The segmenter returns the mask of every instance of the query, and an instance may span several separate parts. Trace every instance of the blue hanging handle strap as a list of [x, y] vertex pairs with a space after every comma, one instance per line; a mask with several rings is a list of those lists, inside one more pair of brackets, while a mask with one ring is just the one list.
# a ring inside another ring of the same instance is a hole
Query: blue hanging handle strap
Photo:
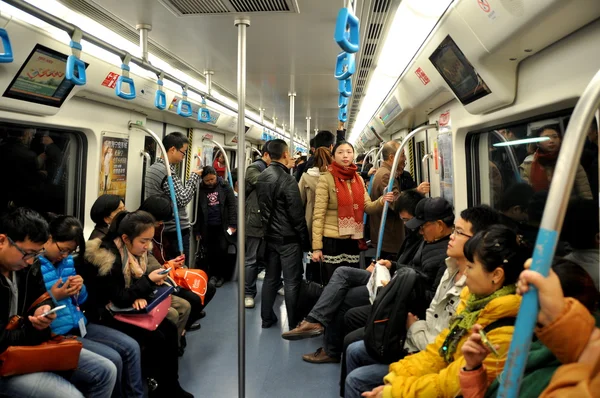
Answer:
[[182, 254], [184, 253], [183, 244], [183, 240], [182, 236], [180, 220], [177, 203], [173, 180], [172, 176], [170, 173], [167, 177], [168, 184], [172, 203], [173, 203], [173, 209], [174, 217], [176, 225], [176, 231], [178, 243], [178, 248], [180, 253]]
[[206, 105], [206, 101], [204, 97], [202, 97], [202, 105], [199, 110], [198, 113], [198, 121], [202, 122], [203, 123], [208, 123], [211, 121], [211, 117], [210, 112]]
[[159, 109], [160, 110], [165, 110], [167, 106], [166, 99], [166, 94], [163, 88], [164, 71], [157, 75], [158, 79], [157, 80], [157, 89], [155, 93], [155, 99], [154, 103], [155, 107]]
[[360, 47], [360, 28], [359, 19], [351, 12], [349, 8], [341, 8], [337, 17], [335, 30], [334, 33], [334, 39], [341, 49], [349, 53], [357, 53]]
[[82, 31], [78, 28], [76, 28], [71, 36], [70, 46], [72, 50], [72, 54], [67, 59], [65, 78], [75, 85], [81, 86], [85, 85], [87, 80], [86, 73], [85, 63], [80, 59], [81, 55], [82, 47], [80, 43], [83, 35]]
[[340, 122], [344, 122], [344, 124], [347, 120], [347, 111], [345, 108], [341, 108], [340, 110], [339, 108], [338, 118]]
[[182, 92], [182, 99], [178, 102], [177, 109], [177, 113], [179, 116], [188, 117], [192, 116], [192, 105], [187, 96], [188, 89], [188, 85], [184, 85]]
[[336, 64], [334, 76], [337, 80], [345, 80], [356, 73], [356, 63], [354, 54], [345, 52], [341, 52], [336, 59]]
[[[121, 70], [121, 75], [117, 80], [115, 90], [118, 97], [128, 100], [132, 100], [136, 98], [136, 92], [134, 82], [132, 78], [130, 78], [130, 70], [129, 63], [131, 59], [131, 55], [127, 54], [122, 60]], [[128, 84], [129, 86], [129, 93], [123, 91], [122, 88], [123, 83]]]
[[340, 80], [338, 83], [338, 90], [341, 95], [345, 97], [350, 97], [352, 93], [352, 78], [350, 77], [344, 80]]
[[344, 96], [340, 93], [338, 101], [338, 107], [341, 108], [346, 108], [348, 104], [348, 99], [349, 98]]
[[5, 28], [0, 28], [0, 38], [2, 42], [4, 48], [4, 52], [0, 54], [0, 63], [12, 63], [14, 59], [12, 49], [12, 47], [8, 33]]

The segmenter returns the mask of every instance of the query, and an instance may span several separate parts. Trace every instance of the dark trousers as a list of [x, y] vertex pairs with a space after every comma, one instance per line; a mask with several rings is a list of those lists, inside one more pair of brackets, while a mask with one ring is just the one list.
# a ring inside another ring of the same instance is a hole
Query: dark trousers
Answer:
[[258, 264], [257, 260], [259, 247], [262, 240], [261, 238], [246, 236], [245, 271], [245, 296], [255, 298], [257, 294], [257, 290], [256, 286], [258, 271]]
[[343, 354], [341, 363], [340, 386], [340, 397], [345, 397], [345, 385], [346, 377], [348, 373], [347, 371], [346, 354], [348, 347], [352, 344], [358, 341], [363, 341], [365, 333], [365, 327], [363, 327], [352, 331], [346, 334], [344, 338], [343, 345]]
[[[163, 241], [165, 244], [165, 252], [166, 260], [172, 260], [180, 255], [178, 247], [177, 234], [175, 230], [171, 232], [165, 232], [163, 235]], [[182, 229], [182, 241], [184, 250], [185, 258], [185, 262], [187, 266], [190, 262], [190, 228]]]
[[277, 294], [277, 291], [280, 287], [280, 281], [281, 274], [283, 271], [285, 304], [288, 316], [288, 325], [291, 330], [302, 320], [297, 318], [296, 311], [300, 289], [300, 284], [302, 283], [303, 269], [302, 259], [303, 253], [300, 243], [283, 244], [274, 242], [268, 242], [266, 250], [267, 263], [266, 268], [266, 274], [262, 289], [261, 314], [262, 321], [273, 321], [277, 318], [273, 308]]
[[228, 242], [222, 225], [216, 226], [208, 226], [206, 236], [203, 236], [200, 244], [204, 245], [206, 256], [204, 263], [200, 268], [204, 270], [208, 274], [209, 278], [225, 279], [231, 272], [231, 268], [230, 259], [228, 253]]
[[216, 289], [214, 285], [209, 283], [207, 286], [207, 290], [204, 299], [204, 305], [199, 296], [193, 292], [189, 290], [181, 288], [178, 289], [178, 292], [174, 293], [175, 296], [182, 298], [189, 302], [191, 307], [190, 314], [186, 326], [187, 329], [195, 322], [200, 318], [202, 310], [205, 308], [215, 295]]

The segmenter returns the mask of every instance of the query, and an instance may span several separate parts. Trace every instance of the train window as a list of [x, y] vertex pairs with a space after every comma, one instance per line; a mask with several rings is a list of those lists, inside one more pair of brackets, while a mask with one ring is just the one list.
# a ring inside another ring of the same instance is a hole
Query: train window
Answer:
[[[469, 177], [469, 205], [484, 203], [502, 211], [518, 197], [525, 199], [539, 192], [538, 196], [548, 191], [570, 114], [562, 114], [526, 121], [508, 126], [502, 126], [481, 132], [470, 133], [467, 138], [467, 162]], [[590, 130], [583, 154], [579, 162], [572, 196], [583, 199], [598, 199], [598, 145], [597, 130], [594, 125]]]
[[4, 211], [9, 206], [26, 206], [38, 211], [74, 215], [81, 219], [83, 215], [83, 202], [84, 194], [86, 141], [83, 134], [59, 129], [49, 129], [5, 123], [0, 128], [0, 161], [2, 188], [0, 192], [0, 211]]

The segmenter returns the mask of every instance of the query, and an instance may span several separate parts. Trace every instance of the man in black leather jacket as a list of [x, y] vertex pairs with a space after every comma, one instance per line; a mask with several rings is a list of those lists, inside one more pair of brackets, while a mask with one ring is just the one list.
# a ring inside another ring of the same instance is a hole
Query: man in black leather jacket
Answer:
[[303, 270], [302, 261], [303, 252], [309, 250], [309, 239], [303, 206], [298, 185], [285, 164], [289, 163], [290, 155], [288, 145], [282, 140], [269, 141], [269, 150], [272, 162], [270, 166], [258, 177], [256, 188], [263, 226], [267, 243], [267, 257], [266, 275], [262, 290], [261, 315], [263, 328], [268, 328], [277, 322], [277, 318], [272, 308], [280, 285], [280, 275], [283, 270], [285, 301], [289, 325], [292, 330], [301, 319], [296, 319], [296, 310]]

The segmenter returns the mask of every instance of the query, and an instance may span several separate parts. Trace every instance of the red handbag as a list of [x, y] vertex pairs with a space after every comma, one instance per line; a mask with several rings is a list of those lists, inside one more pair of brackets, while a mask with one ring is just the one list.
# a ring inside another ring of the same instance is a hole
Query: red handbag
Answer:
[[147, 313], [143, 314], [114, 314], [114, 319], [126, 323], [151, 331], [156, 330], [160, 324], [165, 318], [171, 305], [172, 297], [169, 295], [166, 299], [162, 300], [159, 304]]

